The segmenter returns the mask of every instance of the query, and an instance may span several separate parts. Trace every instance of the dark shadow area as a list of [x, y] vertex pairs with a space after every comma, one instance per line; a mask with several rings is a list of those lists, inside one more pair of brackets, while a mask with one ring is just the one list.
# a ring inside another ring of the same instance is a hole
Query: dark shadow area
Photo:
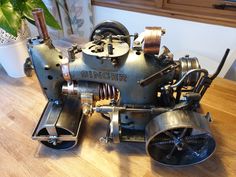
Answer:
[[5, 81], [3, 83], [2, 82], [0, 86], [3, 87], [5, 83], [6, 83], [13, 86], [18, 87], [24, 86], [25, 84], [24, 85], [24, 80], [26, 79], [25, 77], [21, 78], [16, 78], [10, 77], [4, 69], [2, 65], [0, 63], [0, 80], [1, 80]]
[[161, 176], [169, 177], [176, 176], [189, 176], [193, 177], [206, 176], [212, 177], [216, 176], [223, 177], [227, 176], [227, 174], [223, 164], [220, 158], [217, 154], [215, 154], [207, 160], [200, 164], [192, 165], [193, 166], [177, 167], [171, 167], [165, 166], [151, 160], [151, 163], [152, 171], [156, 173]]

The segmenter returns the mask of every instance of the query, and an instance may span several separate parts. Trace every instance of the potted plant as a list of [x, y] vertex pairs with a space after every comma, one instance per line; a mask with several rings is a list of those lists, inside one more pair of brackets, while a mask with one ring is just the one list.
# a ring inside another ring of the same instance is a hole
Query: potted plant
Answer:
[[60, 26], [55, 19], [50, 13], [45, 5], [42, 0], [0, 0], [0, 62], [10, 77], [20, 77], [24, 76], [23, 65], [25, 60], [28, 56], [26, 45], [26, 38], [29, 37], [29, 29], [27, 26], [26, 21], [30, 22], [30, 23], [34, 24], [34, 20], [32, 14], [32, 10], [36, 8], [41, 8], [44, 10], [45, 18], [47, 25], [55, 29], [61, 29]]

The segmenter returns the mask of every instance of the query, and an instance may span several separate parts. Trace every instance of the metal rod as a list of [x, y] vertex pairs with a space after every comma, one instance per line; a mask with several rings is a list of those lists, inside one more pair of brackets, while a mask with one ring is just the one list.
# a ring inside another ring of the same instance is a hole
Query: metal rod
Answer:
[[155, 80], [168, 73], [172, 71], [180, 65], [178, 64], [174, 65], [170, 65], [161, 70], [142, 80], [138, 81], [138, 84], [142, 85], [140, 86], [145, 86], [149, 84]]
[[113, 109], [123, 112], [123, 111], [132, 112], [148, 112], [157, 114], [159, 113], [163, 113], [168, 111], [171, 109], [162, 107], [156, 108], [133, 108], [121, 107], [105, 106], [99, 106], [97, 107], [93, 107], [93, 111], [95, 111], [101, 113], [107, 113], [112, 112], [115, 110]]
[[32, 11], [32, 12], [35, 22], [36, 27], [37, 27], [40, 38], [46, 40], [50, 39], [47, 28], [44, 15], [43, 10], [44, 9], [38, 8], [37, 8]]
[[227, 58], [230, 51], [230, 49], [226, 49], [225, 53], [216, 71], [216, 72], [209, 78], [213, 80], [217, 77], [221, 70], [224, 65], [225, 62]]
[[185, 80], [189, 75], [197, 72], [204, 73], [205, 76], [208, 76], [208, 71], [204, 69], [191, 69], [193, 70], [189, 70], [178, 82], [173, 85], [169, 86], [172, 88], [178, 87], [184, 80], [185, 82]]

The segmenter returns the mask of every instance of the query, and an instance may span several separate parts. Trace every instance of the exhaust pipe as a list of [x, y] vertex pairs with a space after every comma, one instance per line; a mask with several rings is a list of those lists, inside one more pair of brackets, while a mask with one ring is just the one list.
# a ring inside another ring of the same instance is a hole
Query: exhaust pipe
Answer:
[[40, 38], [46, 40], [50, 39], [47, 28], [44, 15], [43, 9], [39, 8], [37, 8], [32, 11], [32, 12], [35, 22], [36, 27], [37, 27]]

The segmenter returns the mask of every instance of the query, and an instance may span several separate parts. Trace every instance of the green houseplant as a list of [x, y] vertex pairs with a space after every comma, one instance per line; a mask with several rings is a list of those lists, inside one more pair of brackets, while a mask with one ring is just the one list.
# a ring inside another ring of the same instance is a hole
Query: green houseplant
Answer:
[[41, 8], [44, 10], [46, 22], [47, 24], [48, 25], [56, 29], [60, 29], [60, 26], [54, 18], [50, 13], [45, 5], [42, 0], [0, 0], [0, 28], [4, 29], [7, 32], [16, 37], [21, 25], [22, 21], [22, 19], [25, 19], [31, 23], [33, 23], [34, 22], [32, 14], [32, 10], [35, 8]]
[[0, 63], [9, 75], [13, 77], [19, 77], [24, 76], [23, 68], [23, 64], [24, 60], [28, 57], [25, 40], [28, 36], [24, 34], [29, 30], [25, 22], [27, 21], [30, 23], [34, 24], [34, 18], [33, 20], [32, 10], [36, 8], [41, 8], [44, 10], [45, 18], [47, 25], [57, 30], [61, 29], [59, 24], [51, 14], [45, 5], [42, 0], [0, 0]]

